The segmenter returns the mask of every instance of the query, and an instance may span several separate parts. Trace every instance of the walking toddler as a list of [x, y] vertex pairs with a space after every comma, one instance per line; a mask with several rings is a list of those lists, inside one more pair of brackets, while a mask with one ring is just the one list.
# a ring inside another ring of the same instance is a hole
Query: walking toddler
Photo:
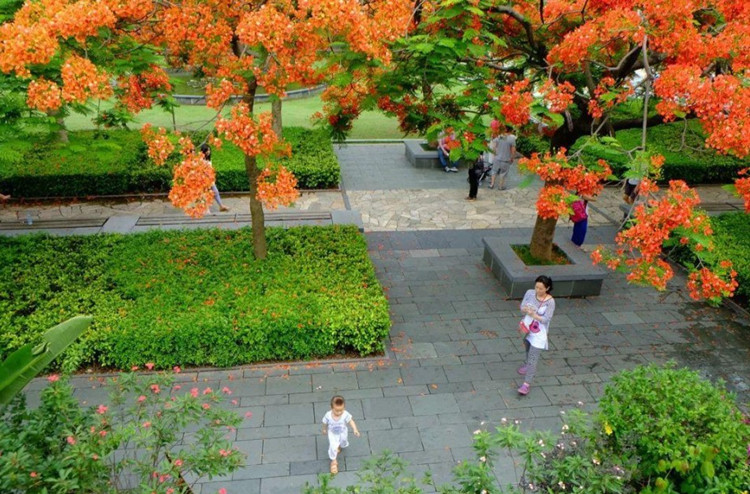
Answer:
[[336, 395], [331, 400], [331, 409], [325, 415], [322, 421], [322, 434], [327, 434], [329, 442], [328, 454], [331, 461], [330, 470], [331, 474], [338, 474], [338, 469], [337, 456], [341, 449], [348, 447], [348, 429], [347, 424], [351, 425], [353, 432], [356, 437], [360, 437], [360, 433], [350, 413], [345, 410], [345, 401], [343, 397]]

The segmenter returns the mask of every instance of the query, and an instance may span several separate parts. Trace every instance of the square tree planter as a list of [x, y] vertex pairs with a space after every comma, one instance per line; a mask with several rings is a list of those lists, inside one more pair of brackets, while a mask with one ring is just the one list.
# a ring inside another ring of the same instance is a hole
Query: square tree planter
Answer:
[[534, 280], [540, 275], [548, 275], [553, 281], [553, 296], [558, 297], [575, 297], [598, 296], [601, 290], [602, 283], [607, 274], [605, 269], [593, 265], [589, 255], [581, 250], [567, 238], [557, 233], [553, 242], [567, 255], [572, 264], [564, 265], [526, 266], [512, 249], [512, 245], [528, 245], [531, 237], [525, 236], [483, 238], [484, 247], [484, 263], [488, 266], [512, 299], [521, 299], [527, 290], [534, 287]]

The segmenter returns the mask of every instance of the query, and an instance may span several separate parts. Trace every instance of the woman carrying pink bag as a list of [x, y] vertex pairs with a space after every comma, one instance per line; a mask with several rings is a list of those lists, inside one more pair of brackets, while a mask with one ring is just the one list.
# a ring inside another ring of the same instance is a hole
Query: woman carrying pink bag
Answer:
[[526, 359], [523, 365], [518, 369], [518, 373], [526, 377], [524, 382], [518, 389], [518, 394], [525, 395], [529, 393], [531, 383], [536, 372], [536, 368], [542, 351], [548, 349], [548, 328], [555, 309], [555, 300], [550, 294], [553, 288], [552, 281], [548, 276], [543, 275], [536, 278], [534, 288], [526, 292], [520, 306], [521, 310], [525, 315], [519, 325], [520, 331], [525, 334], [524, 343], [526, 354]]

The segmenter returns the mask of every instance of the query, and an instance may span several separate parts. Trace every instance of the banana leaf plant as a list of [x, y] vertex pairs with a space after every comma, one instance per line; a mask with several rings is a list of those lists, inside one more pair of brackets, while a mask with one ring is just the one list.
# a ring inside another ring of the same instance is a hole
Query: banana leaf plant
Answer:
[[0, 364], [0, 405], [9, 403], [12, 398], [18, 393], [37, 375], [83, 333], [92, 321], [92, 316], [76, 316], [48, 330], [42, 337], [42, 343], [30, 343], [18, 349]]

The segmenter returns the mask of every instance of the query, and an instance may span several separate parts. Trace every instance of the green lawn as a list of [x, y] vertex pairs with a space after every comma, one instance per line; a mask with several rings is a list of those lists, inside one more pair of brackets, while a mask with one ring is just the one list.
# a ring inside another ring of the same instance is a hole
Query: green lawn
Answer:
[[[357, 120], [349, 137], [353, 139], [399, 139], [403, 137], [402, 133], [398, 130], [398, 123], [396, 119], [387, 117], [379, 112], [365, 112]], [[284, 127], [291, 126], [312, 127], [311, 115], [318, 111], [322, 111], [322, 102], [319, 97], [289, 100], [283, 102], [282, 118]], [[212, 126], [211, 119], [215, 118], [216, 112], [203, 106], [192, 106], [184, 105], [177, 108], [175, 112], [175, 119], [178, 129], [183, 130], [210, 129]], [[155, 126], [172, 128], [172, 115], [160, 109], [145, 110], [137, 115], [135, 123], [130, 128], [140, 128], [143, 124], [148, 122]], [[66, 124], [69, 130], [86, 130], [94, 128], [91, 115], [87, 116], [73, 114], [66, 119]], [[270, 103], [260, 103], [256, 105], [256, 112], [270, 111]], [[230, 110], [226, 109], [224, 113], [228, 114]]]

